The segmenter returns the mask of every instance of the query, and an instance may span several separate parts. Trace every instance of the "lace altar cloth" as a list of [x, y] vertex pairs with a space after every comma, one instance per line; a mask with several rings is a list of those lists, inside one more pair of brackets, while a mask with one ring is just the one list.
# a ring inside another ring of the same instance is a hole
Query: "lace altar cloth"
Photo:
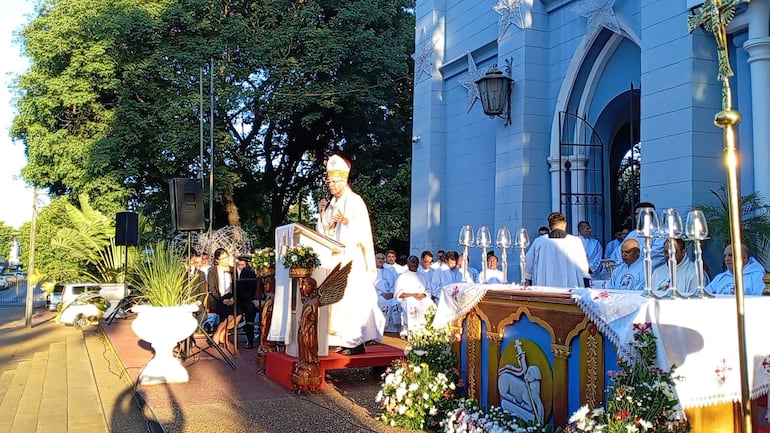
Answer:
[[[658, 339], [658, 367], [666, 369], [676, 365], [675, 374], [684, 378], [675, 385], [681, 405], [686, 408], [741, 401], [740, 368], [736, 311], [736, 303], [733, 296], [726, 296], [709, 299], [660, 300], [641, 297], [637, 292], [630, 292], [584, 289], [573, 289], [573, 296], [580, 307], [616, 347], [621, 356], [632, 357], [629, 343], [633, 338], [633, 323], [650, 322]], [[748, 362], [748, 379], [751, 400], [766, 395], [770, 387], [770, 341], [767, 337], [767, 331], [770, 327], [770, 298], [760, 297], [746, 297], [744, 301], [746, 344], [746, 351]]]
[[[740, 368], [735, 300], [733, 296], [723, 296], [711, 299], [658, 300], [644, 298], [637, 292], [577, 288], [573, 289], [530, 287], [527, 291], [571, 293], [576, 303], [600, 330], [615, 346], [620, 356], [633, 359], [633, 352], [629, 344], [633, 339], [633, 324], [650, 322], [658, 339], [658, 367], [667, 370], [675, 364], [675, 375], [684, 377], [675, 386], [682, 408], [697, 407], [741, 401]], [[746, 343], [750, 397], [755, 399], [768, 393], [770, 389], [770, 339], [766, 335], [770, 325], [770, 297], [746, 297], [744, 302]], [[444, 326], [460, 318], [477, 305], [489, 290], [522, 290], [518, 285], [493, 285], [456, 283], [444, 287], [433, 324], [434, 328]]]

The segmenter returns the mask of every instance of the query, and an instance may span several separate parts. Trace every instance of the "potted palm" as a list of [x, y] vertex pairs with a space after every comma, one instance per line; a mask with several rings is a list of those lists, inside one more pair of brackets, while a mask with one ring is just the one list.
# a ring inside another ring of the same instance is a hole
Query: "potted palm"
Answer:
[[177, 343], [190, 336], [196, 328], [198, 323], [191, 313], [198, 310], [193, 293], [194, 281], [188, 277], [187, 271], [182, 255], [160, 241], [152, 247], [142, 260], [133, 267], [129, 280], [140, 293], [139, 298], [144, 302], [132, 308], [138, 315], [132, 324], [132, 328], [139, 337], [151, 344], [155, 352], [154, 356], [143, 369], [139, 376], [139, 383], [146, 384], [181, 382], [187, 382], [189, 378], [187, 371], [173, 354], [173, 350]]

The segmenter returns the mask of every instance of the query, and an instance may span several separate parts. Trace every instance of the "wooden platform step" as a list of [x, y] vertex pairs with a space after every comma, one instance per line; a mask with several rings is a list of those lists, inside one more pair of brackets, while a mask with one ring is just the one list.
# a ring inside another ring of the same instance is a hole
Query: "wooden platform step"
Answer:
[[[325, 370], [368, 367], [383, 367], [390, 366], [394, 361], [404, 357], [404, 352], [402, 348], [395, 347], [384, 344], [375, 344], [366, 346], [366, 352], [358, 355], [346, 356], [335, 353], [319, 358], [322, 381], [319, 388], [323, 388], [325, 384]], [[265, 360], [265, 373], [267, 377], [289, 389], [294, 388], [291, 379], [292, 370], [297, 359], [282, 352], [269, 352]]]

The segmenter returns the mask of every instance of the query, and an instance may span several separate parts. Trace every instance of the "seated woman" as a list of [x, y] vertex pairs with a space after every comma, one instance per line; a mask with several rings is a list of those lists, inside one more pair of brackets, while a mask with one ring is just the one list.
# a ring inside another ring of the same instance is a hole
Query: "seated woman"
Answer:
[[210, 302], [213, 304], [214, 311], [220, 316], [220, 322], [213, 336], [213, 340], [218, 344], [222, 345], [225, 344], [227, 330], [233, 329], [240, 319], [240, 314], [234, 318], [234, 308], [235, 300], [232, 293], [233, 271], [229, 261], [229, 255], [226, 250], [222, 248], [218, 248], [214, 254], [214, 262], [215, 266], [208, 271], [208, 289]]

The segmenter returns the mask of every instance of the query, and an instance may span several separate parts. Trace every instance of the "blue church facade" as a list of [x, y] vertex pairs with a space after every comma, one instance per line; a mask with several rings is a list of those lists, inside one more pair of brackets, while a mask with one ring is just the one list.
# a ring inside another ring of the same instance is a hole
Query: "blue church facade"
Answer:
[[[632, 200], [651, 201], [660, 209], [675, 207], [684, 215], [696, 205], [715, 201], [712, 193], [726, 183], [722, 130], [713, 123], [714, 115], [721, 110], [721, 85], [717, 80], [715, 37], [701, 29], [688, 32], [687, 18], [700, 2], [683, 0], [417, 0], [416, 23], [411, 232], [411, 251], [457, 249], [459, 229], [465, 224], [489, 227], [493, 237], [499, 227], [526, 227], [533, 238], [550, 211], [559, 210], [568, 215], [569, 231], [576, 233], [578, 221], [586, 219], [594, 226], [594, 236], [606, 243], [629, 219], [619, 213], [620, 166], [632, 155], [639, 163], [636, 173], [638, 189]], [[741, 193], [757, 191], [770, 198], [770, 174], [765, 167], [770, 157], [770, 99], [770, 0], [755, 0], [739, 6], [728, 33], [728, 50], [735, 75], [731, 81], [734, 107], [744, 116], [737, 128]], [[476, 82], [494, 65], [513, 79], [510, 108], [511, 123], [483, 114]], [[481, 253], [476, 249], [470, 253], [471, 265], [481, 269]], [[518, 281], [518, 266], [510, 266], [509, 280]]]

